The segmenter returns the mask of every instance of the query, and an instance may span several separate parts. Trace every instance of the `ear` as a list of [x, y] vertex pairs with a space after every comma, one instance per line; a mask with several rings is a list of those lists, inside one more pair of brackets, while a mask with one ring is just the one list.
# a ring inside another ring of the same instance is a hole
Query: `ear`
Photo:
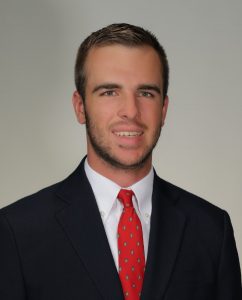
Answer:
[[168, 96], [166, 96], [163, 101], [162, 112], [162, 127], [164, 126], [167, 113], [168, 108], [169, 100]]
[[80, 124], [85, 124], [86, 120], [85, 115], [85, 110], [83, 98], [81, 96], [76, 90], [73, 94], [72, 99], [73, 106], [77, 119]]

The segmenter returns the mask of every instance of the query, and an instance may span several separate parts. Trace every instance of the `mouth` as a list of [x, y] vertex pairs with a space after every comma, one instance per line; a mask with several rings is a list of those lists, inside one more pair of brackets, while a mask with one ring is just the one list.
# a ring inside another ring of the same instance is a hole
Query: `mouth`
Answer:
[[141, 131], [116, 131], [113, 133], [117, 136], [122, 137], [131, 137], [129, 138], [140, 136], [144, 133]]

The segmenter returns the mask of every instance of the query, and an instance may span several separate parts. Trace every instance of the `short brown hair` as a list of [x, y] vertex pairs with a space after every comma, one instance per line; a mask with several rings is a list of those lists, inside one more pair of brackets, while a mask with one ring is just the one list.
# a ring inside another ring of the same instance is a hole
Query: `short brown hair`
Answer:
[[75, 84], [77, 90], [84, 100], [85, 98], [85, 87], [86, 83], [85, 70], [85, 65], [86, 59], [90, 50], [95, 47], [108, 46], [106, 45], [118, 44], [131, 47], [137, 47], [147, 45], [152, 47], [158, 54], [161, 62], [162, 68], [161, 72], [163, 77], [163, 98], [167, 95], [169, 79], [169, 68], [166, 54], [163, 48], [153, 33], [140, 27], [124, 23], [118, 23], [116, 24], [112, 24], [94, 32], [85, 39], [80, 46], [78, 50], [75, 66]]

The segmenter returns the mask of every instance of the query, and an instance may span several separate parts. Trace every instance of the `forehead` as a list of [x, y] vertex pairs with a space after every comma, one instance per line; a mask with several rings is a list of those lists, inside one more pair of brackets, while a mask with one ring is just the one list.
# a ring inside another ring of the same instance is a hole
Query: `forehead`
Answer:
[[113, 45], [95, 47], [90, 50], [87, 57], [85, 65], [85, 69], [86, 79], [88, 81], [102, 77], [110, 77], [106, 80], [112, 80], [112, 77], [125, 77], [126, 79], [135, 77], [138, 80], [149, 80], [158, 82], [162, 80], [162, 69], [160, 59], [158, 54], [152, 47], [148, 46], [144, 46], [132, 47], [115, 44]]

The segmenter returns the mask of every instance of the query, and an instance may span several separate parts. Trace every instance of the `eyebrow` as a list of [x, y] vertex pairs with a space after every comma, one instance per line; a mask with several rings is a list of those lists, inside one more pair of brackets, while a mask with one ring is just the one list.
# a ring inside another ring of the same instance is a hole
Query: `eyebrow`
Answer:
[[139, 85], [137, 89], [140, 90], [145, 90], [154, 91], [158, 93], [159, 94], [161, 94], [161, 90], [158, 85], [152, 84], [141, 84], [143, 85]]

